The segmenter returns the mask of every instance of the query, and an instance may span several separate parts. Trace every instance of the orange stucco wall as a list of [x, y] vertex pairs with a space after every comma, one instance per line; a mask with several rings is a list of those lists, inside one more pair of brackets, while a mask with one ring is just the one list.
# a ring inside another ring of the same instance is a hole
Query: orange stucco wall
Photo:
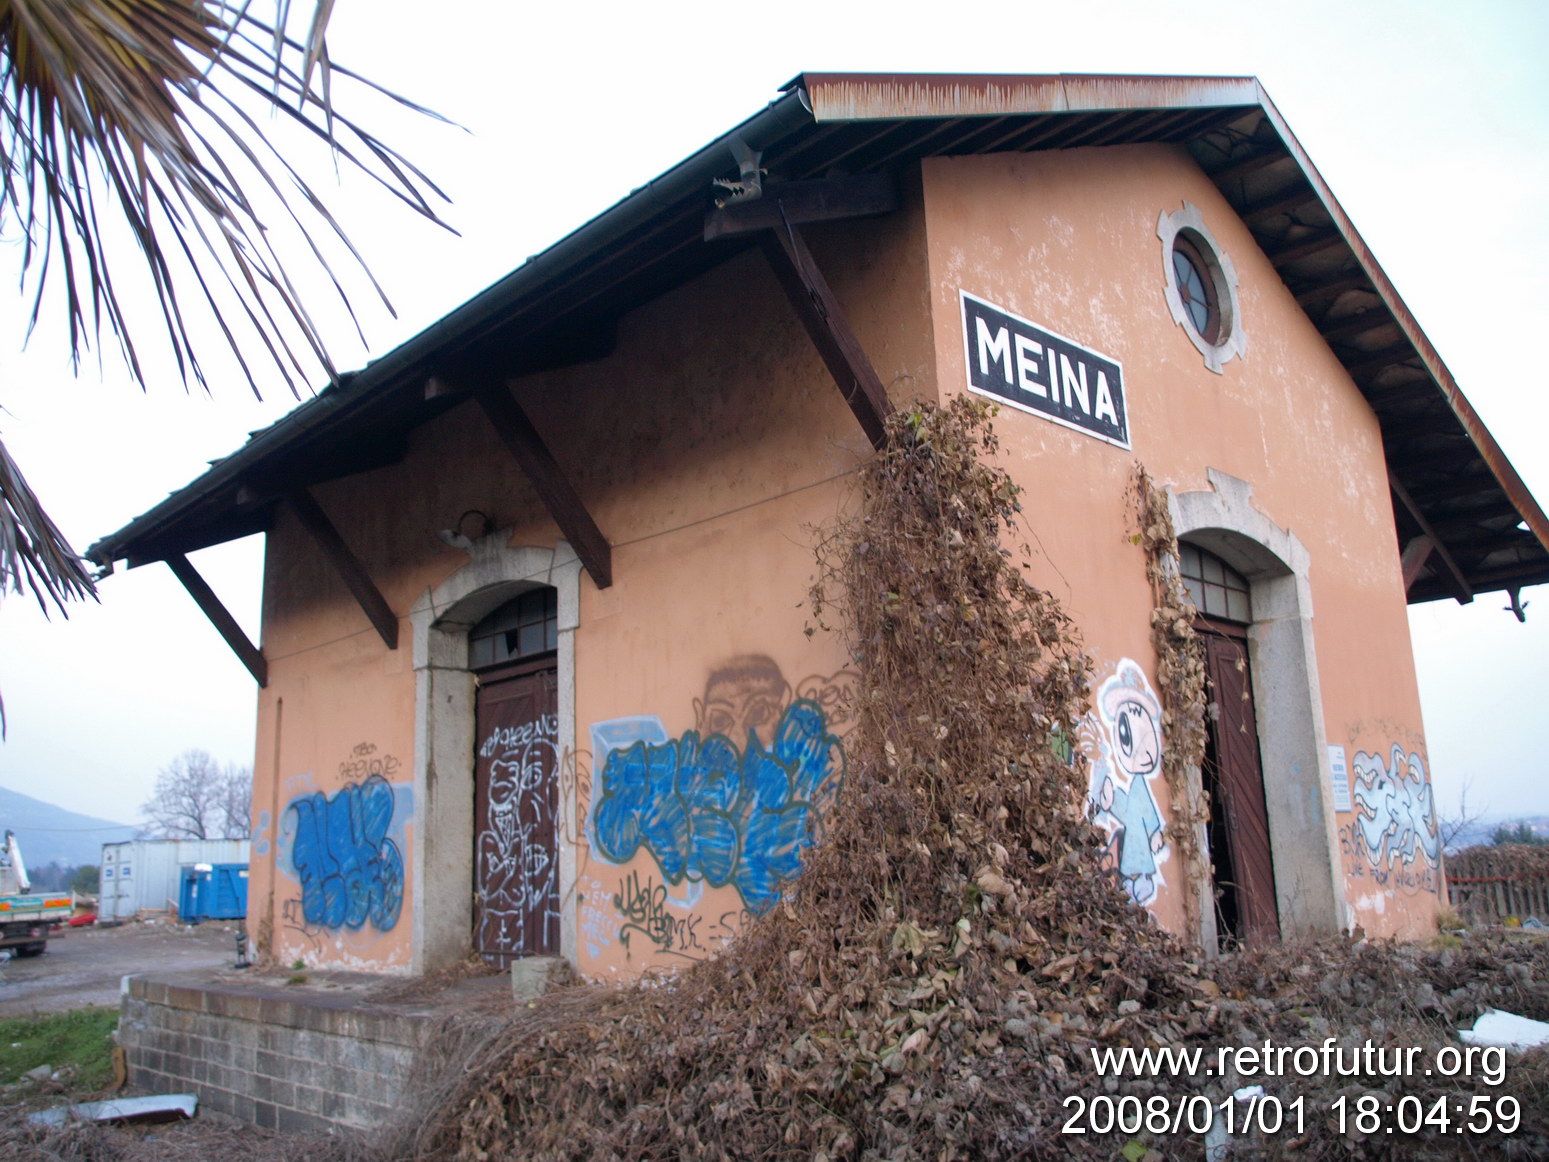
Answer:
[[[1144, 561], [1130, 538], [1129, 485], [1136, 461], [1177, 492], [1208, 490], [1207, 468], [1248, 481], [1258, 511], [1307, 547], [1325, 741], [1343, 747], [1349, 766], [1425, 789], [1425, 753], [1379, 434], [1371, 412], [1228, 207], [1184, 152], [1153, 146], [928, 161], [906, 184], [905, 209], [882, 219], [809, 230], [809, 242], [895, 401], [951, 395], [966, 383], [959, 293], [966, 291], [1122, 362], [1133, 446], [1128, 451], [1009, 408], [998, 419], [1005, 463], [1021, 483], [1036, 578], [1071, 607], [1104, 680], [1155, 682]], [[870, 449], [756, 249], [624, 317], [613, 356], [511, 385], [613, 547], [614, 586], [601, 591], [583, 574], [574, 643], [574, 735], [559, 740], [562, 791], [578, 808], [560, 839], [574, 851], [573, 879], [562, 905], [580, 970], [616, 979], [710, 955], [765, 898], [743, 870], [719, 887], [646, 841], [624, 851], [619, 773], [596, 748], [639, 738], [674, 763], [711, 732], [778, 758], [781, 728], [821, 732], [821, 798], [842, 778], [848, 657], [836, 637], [805, 634], [813, 532], [849, 503], [851, 472]], [[412, 914], [439, 901], [416, 898], [414, 761], [421, 737], [408, 611], [469, 560], [435, 536], [468, 508], [486, 511], [514, 546], [551, 547], [561, 535], [475, 405], [464, 403], [411, 434], [409, 455], [397, 466], [319, 486], [314, 493], [400, 617], [400, 648], [388, 651], [302, 529], [282, 512], [268, 538], [263, 638], [271, 682], [260, 698], [249, 924], [278, 961], [404, 972], [414, 959]], [[1194, 202], [1236, 265], [1248, 352], [1214, 375], [1167, 313], [1157, 215]], [[1422, 843], [1402, 852], [1365, 814], [1336, 817], [1351, 922], [1375, 933], [1419, 934], [1437, 902]], [[1158, 853], [1150, 908], [1164, 924], [1184, 928], [1180, 861]], [[335, 814], [358, 821], [338, 867], [308, 860]], [[1105, 727], [1096, 711], [1084, 745], [1101, 762]], [[436, 770], [455, 789], [471, 772]]]
[[[718, 730], [744, 750], [756, 702], [758, 745], [772, 749], [780, 714], [795, 701], [819, 708], [822, 731], [843, 734], [846, 651], [833, 635], [807, 636], [803, 601], [813, 576], [812, 529], [832, 520], [848, 496], [849, 476], [870, 448], [756, 249], [624, 318], [615, 355], [596, 363], [525, 379], [512, 386], [613, 547], [614, 585], [602, 591], [583, 575], [575, 640], [575, 737], [560, 739], [563, 793], [576, 795], [580, 823], [561, 837], [575, 847], [575, 885], [562, 907], [576, 927], [579, 968], [593, 976], [620, 977], [710, 954], [735, 929], [749, 903], [735, 880], [720, 887], [669, 878], [648, 843], [623, 860], [593, 849], [585, 819], [603, 772], [592, 768], [592, 726], [624, 719], [650, 718], [668, 740]], [[275, 959], [391, 971], [411, 965], [411, 911], [437, 902], [414, 899], [416, 868], [404, 866], [401, 904], [390, 924], [393, 858], [378, 858], [385, 842], [408, 863], [417, 818], [411, 767], [418, 729], [407, 614], [417, 599], [469, 560], [435, 536], [471, 507], [488, 513], [514, 546], [551, 547], [561, 535], [475, 405], [465, 403], [413, 433], [407, 459], [393, 467], [318, 487], [314, 493], [400, 617], [400, 648], [388, 652], [300, 526], [282, 513], [269, 536], [263, 642], [271, 681], [260, 698], [251, 923]], [[911, 206], [884, 223], [810, 233], [810, 242], [890, 389], [907, 399], [933, 379], [922, 223], [916, 190]], [[346, 853], [351, 873], [307, 873], [297, 862], [297, 841], [338, 802], [354, 799], [363, 817], [386, 810], [387, 797], [363, 784], [374, 770], [389, 784], [393, 807], [389, 829]], [[834, 747], [825, 793], [842, 777], [842, 748]], [[339, 903], [341, 891], [369, 905]]]
[[[1387, 796], [1399, 779], [1423, 825], [1405, 840], [1398, 826], [1385, 844], [1381, 832], [1406, 805], [1376, 802], [1374, 813], [1339, 812], [1336, 821], [1351, 924], [1379, 934], [1419, 935], [1432, 928], [1439, 877], [1426, 845], [1435, 841], [1421, 720], [1383, 454], [1375, 416], [1232, 210], [1184, 151], [1162, 145], [927, 160], [924, 177], [937, 358], [943, 395], [967, 389], [960, 291], [965, 291], [1120, 362], [1128, 402], [1131, 448], [1126, 450], [1028, 413], [1006, 407], [997, 421], [1005, 462], [1022, 486], [1038, 581], [1069, 603], [1104, 680], [1130, 658], [1154, 681], [1148, 617], [1151, 600], [1127, 494], [1135, 464], [1178, 493], [1210, 489], [1207, 468], [1248, 481], [1255, 508], [1307, 547], [1317, 668], [1327, 743], [1343, 747], [1347, 764], [1368, 771], [1367, 798]], [[1193, 203], [1236, 268], [1247, 352], [1214, 374], [1168, 311], [1158, 216], [1181, 208]], [[1159, 857], [1155, 914], [1170, 926], [1183, 927], [1179, 861]], [[1168, 815], [1166, 791], [1154, 787], [1158, 809]], [[1390, 777], [1381, 783], [1374, 763], [1380, 759]], [[1266, 781], [1287, 777], [1287, 771], [1265, 770]]]

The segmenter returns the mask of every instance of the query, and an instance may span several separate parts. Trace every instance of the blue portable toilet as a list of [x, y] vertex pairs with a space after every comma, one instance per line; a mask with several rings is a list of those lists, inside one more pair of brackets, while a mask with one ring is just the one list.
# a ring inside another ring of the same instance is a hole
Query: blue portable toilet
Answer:
[[178, 912], [184, 921], [195, 922], [207, 919], [243, 919], [246, 913], [248, 864], [198, 864], [183, 867]]

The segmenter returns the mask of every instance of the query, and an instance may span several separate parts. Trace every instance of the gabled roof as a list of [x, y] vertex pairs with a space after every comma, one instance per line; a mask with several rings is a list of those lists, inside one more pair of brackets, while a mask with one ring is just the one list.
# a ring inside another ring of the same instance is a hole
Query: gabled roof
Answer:
[[888, 171], [930, 156], [1157, 142], [1184, 145], [1232, 205], [1370, 403], [1383, 430], [1401, 544], [1428, 537], [1437, 547], [1413, 573], [1411, 602], [1549, 582], [1549, 522], [1481, 421], [1266, 94], [1254, 78], [802, 74], [764, 109], [540, 254], [403, 345], [325, 390], [142, 516], [93, 545], [87, 555], [100, 566], [126, 558], [132, 567], [266, 529], [276, 500], [289, 490], [390, 463], [403, 456], [407, 432], [465, 397], [426, 386], [462, 366], [497, 365], [507, 377], [597, 357], [621, 315], [751, 246], [749, 236], [705, 238], [714, 178], [736, 178], [739, 143], [759, 152], [770, 175], [791, 181]]

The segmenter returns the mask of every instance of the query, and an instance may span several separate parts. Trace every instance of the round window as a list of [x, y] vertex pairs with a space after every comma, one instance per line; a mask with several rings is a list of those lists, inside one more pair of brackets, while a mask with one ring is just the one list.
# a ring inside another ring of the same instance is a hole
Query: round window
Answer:
[[1186, 201], [1182, 210], [1160, 215], [1157, 233], [1163, 244], [1166, 297], [1171, 315], [1203, 357], [1207, 368], [1220, 374], [1224, 363], [1245, 353], [1246, 339], [1239, 320], [1236, 272], [1211, 235], [1198, 209]]
[[1175, 237], [1173, 247], [1173, 266], [1179, 294], [1190, 321], [1199, 335], [1212, 345], [1219, 343], [1221, 331], [1220, 297], [1210, 268], [1200, 250], [1186, 231]]

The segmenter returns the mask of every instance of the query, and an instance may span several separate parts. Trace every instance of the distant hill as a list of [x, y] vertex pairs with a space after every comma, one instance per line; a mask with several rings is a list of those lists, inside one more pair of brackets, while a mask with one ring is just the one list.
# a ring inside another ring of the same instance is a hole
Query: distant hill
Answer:
[[7, 829], [16, 833], [28, 868], [39, 868], [53, 862], [68, 866], [99, 865], [102, 844], [134, 839], [135, 827], [68, 810], [4, 787], [0, 787], [0, 838]]

